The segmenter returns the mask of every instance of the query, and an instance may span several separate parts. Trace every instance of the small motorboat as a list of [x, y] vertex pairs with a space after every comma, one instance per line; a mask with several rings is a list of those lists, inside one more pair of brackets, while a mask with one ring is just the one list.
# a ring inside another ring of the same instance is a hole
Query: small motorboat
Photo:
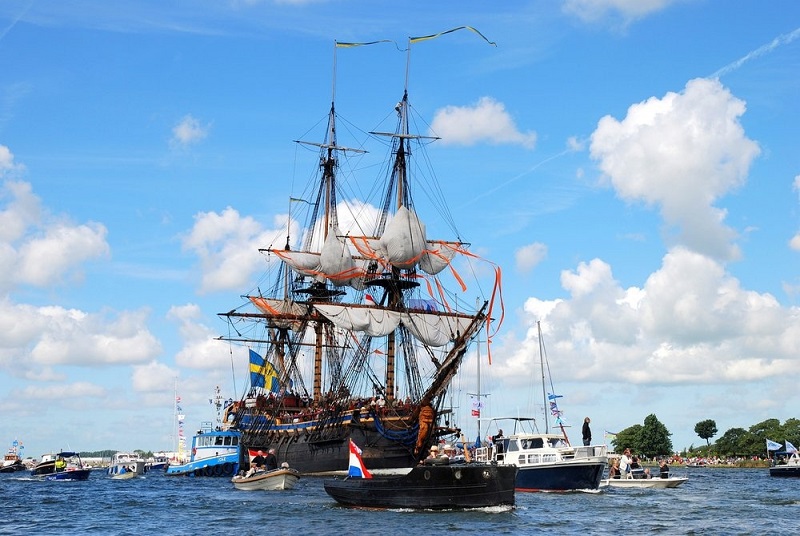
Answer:
[[769, 468], [770, 476], [781, 477], [800, 477], [800, 457], [797, 452], [793, 452], [789, 458], [784, 463], [780, 463]]
[[282, 467], [277, 469], [265, 471], [257, 471], [249, 476], [241, 475], [234, 476], [231, 481], [236, 489], [249, 491], [258, 490], [286, 490], [294, 488], [300, 478], [300, 473], [297, 471], [288, 467]]
[[47, 454], [43, 455], [41, 461], [35, 465], [31, 472], [31, 476], [46, 480], [74, 480], [76, 481], [87, 480], [92, 470], [85, 466], [77, 452], [61, 452], [55, 455], [53, 454]]
[[601, 487], [629, 488], [633, 489], [652, 488], [660, 489], [669, 488], [675, 488], [688, 481], [688, 477], [672, 477], [663, 478], [658, 477], [648, 478], [635, 478], [613, 479], [605, 479], [601, 481]]
[[12, 473], [22, 471], [29, 469], [24, 463], [19, 454], [22, 448], [18, 441], [15, 439], [11, 447], [5, 455], [1, 466], [0, 467], [0, 473]]
[[147, 469], [145, 460], [136, 454], [118, 452], [115, 453], [109, 466], [106, 471], [108, 476], [116, 480], [125, 480], [133, 478], [137, 476], [142, 476], [146, 473]]

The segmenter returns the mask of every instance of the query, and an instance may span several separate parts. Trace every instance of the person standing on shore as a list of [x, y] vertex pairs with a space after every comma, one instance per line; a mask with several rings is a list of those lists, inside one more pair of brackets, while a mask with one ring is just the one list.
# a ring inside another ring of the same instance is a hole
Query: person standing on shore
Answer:
[[583, 445], [586, 446], [591, 445], [592, 436], [590, 426], [590, 420], [589, 416], [585, 417], [582, 429], [582, 433]]

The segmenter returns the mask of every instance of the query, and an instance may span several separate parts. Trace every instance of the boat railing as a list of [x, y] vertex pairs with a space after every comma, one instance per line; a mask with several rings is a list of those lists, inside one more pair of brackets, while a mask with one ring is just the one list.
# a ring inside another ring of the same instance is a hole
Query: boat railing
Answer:
[[589, 446], [577, 446], [573, 448], [573, 453], [570, 455], [564, 455], [565, 458], [580, 458], [607, 457], [607, 447], [604, 445], [591, 445]]
[[492, 457], [492, 453], [493, 449], [487, 446], [488, 447], [479, 447], [475, 449], [473, 456], [476, 461], [481, 462], [487, 462], [491, 461]]

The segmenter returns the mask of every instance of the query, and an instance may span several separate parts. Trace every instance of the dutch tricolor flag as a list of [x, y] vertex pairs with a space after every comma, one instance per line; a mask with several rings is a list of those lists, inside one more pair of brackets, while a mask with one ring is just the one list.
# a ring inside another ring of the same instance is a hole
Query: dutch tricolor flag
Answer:
[[348, 477], [367, 478], [372, 478], [371, 473], [367, 470], [361, 457], [362, 450], [350, 439], [349, 444], [349, 468]]

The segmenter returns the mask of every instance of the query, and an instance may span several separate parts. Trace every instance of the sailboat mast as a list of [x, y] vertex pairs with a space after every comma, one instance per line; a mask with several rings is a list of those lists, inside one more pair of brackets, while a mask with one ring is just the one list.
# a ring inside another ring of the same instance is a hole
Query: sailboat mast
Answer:
[[545, 377], [544, 352], [542, 334], [540, 321], [537, 321], [537, 326], [539, 345], [539, 351], [541, 371], [543, 406], [545, 429], [545, 433], [549, 433], [548, 404]]

